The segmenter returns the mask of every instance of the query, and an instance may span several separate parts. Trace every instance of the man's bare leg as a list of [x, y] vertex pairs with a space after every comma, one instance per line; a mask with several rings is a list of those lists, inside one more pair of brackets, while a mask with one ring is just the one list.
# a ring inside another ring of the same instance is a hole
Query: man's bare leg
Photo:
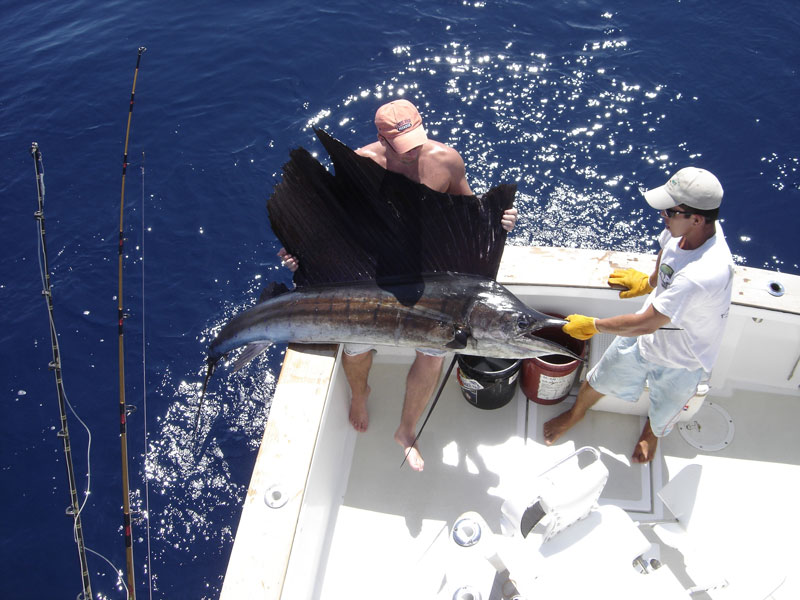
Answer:
[[366, 431], [368, 426], [368, 420], [367, 401], [371, 390], [368, 384], [368, 377], [373, 359], [372, 350], [364, 353], [354, 355], [342, 354], [342, 364], [351, 392], [351, 403], [349, 419], [353, 427], [360, 432]]
[[556, 441], [568, 430], [582, 420], [587, 410], [597, 402], [603, 395], [590, 386], [588, 381], [584, 381], [581, 387], [575, 404], [568, 410], [556, 417], [545, 423], [543, 427], [544, 436], [546, 445], [552, 445]]
[[412, 447], [416, 433], [416, 426], [434, 390], [442, 368], [444, 357], [426, 355], [417, 351], [415, 360], [410, 369], [407, 378], [406, 391], [400, 425], [394, 436], [396, 442], [402, 447], [411, 468], [417, 471], [423, 471], [424, 463], [421, 455], [416, 447]]
[[633, 463], [648, 463], [652, 461], [655, 455], [658, 443], [658, 439], [653, 432], [651, 428], [649, 418], [648, 418], [633, 452], [632, 459]]

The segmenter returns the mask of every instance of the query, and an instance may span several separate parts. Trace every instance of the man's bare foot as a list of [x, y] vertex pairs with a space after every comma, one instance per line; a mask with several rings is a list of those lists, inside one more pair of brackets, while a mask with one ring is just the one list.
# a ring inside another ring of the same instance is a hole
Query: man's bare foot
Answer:
[[567, 431], [581, 420], [583, 416], [577, 416], [572, 409], [571, 409], [546, 422], [543, 427], [544, 439], [546, 445], [551, 445], [556, 441]]
[[395, 435], [395, 441], [403, 448], [404, 456], [410, 467], [416, 471], [422, 471], [424, 467], [424, 462], [420, 453], [416, 445], [410, 446], [414, 439], [412, 435], [411, 439], [403, 435], [398, 431]]
[[652, 431], [649, 420], [648, 419], [633, 452], [632, 459], [633, 463], [648, 463], [652, 461], [655, 455], [658, 443], [658, 439]]
[[351, 399], [351, 405], [349, 415], [350, 422], [356, 431], [361, 432], [366, 432], [369, 422], [367, 406], [367, 400], [371, 389], [367, 386], [365, 395], [359, 397], [353, 396]]

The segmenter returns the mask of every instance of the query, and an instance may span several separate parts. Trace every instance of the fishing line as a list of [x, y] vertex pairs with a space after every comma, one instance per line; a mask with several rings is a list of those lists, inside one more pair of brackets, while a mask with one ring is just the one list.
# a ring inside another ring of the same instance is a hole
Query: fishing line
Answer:
[[457, 354], [454, 354], [451, 362], [445, 375], [440, 384], [439, 388], [426, 417], [415, 438], [404, 457], [401, 467], [406, 463], [408, 456], [418, 440], [440, 397], [444, 387], [448, 380], [457, 359]]
[[97, 556], [105, 561], [114, 571], [117, 575], [118, 583], [122, 585], [126, 593], [126, 598], [130, 598], [129, 591], [123, 577], [123, 572], [110, 562], [110, 560], [101, 554], [87, 547], [86, 550]]
[[130, 495], [128, 465], [127, 436], [127, 414], [128, 408], [125, 401], [124, 344], [123, 276], [124, 219], [124, 202], [126, 171], [128, 163], [128, 149], [130, 129], [134, 104], [135, 91], [141, 57], [146, 48], [142, 46], [138, 48], [137, 60], [134, 74], [127, 123], [124, 146], [121, 188], [118, 251], [118, 344], [119, 366], [119, 398], [121, 459], [123, 498], [123, 523], [126, 552], [126, 562], [129, 597], [135, 600], [135, 586], [132, 538], [132, 526], [130, 512]]
[[149, 481], [149, 454], [148, 449], [147, 410], [146, 345], [145, 278], [145, 154], [143, 150], [141, 166], [141, 229], [142, 233], [141, 248], [141, 286], [142, 308], [142, 371], [143, 393], [144, 446], [145, 468], [144, 476], [145, 496], [145, 511], [147, 558], [147, 565], [149, 597], [152, 600], [151, 540], [150, 535]]

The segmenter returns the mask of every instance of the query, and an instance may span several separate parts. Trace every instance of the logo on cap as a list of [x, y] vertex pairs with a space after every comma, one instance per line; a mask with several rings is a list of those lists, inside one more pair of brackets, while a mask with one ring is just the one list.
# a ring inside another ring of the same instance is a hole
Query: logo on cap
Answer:
[[407, 129], [411, 127], [412, 127], [412, 123], [410, 119], [406, 119], [402, 121], [401, 121], [397, 124], [396, 128], [398, 132], [402, 132]]

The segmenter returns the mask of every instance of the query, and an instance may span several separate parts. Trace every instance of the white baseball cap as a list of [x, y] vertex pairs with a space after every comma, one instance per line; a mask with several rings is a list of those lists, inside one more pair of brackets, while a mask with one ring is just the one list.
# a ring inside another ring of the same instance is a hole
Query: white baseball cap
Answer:
[[710, 172], [704, 169], [693, 167], [686, 167], [674, 174], [664, 185], [644, 192], [643, 195], [650, 206], [658, 210], [668, 209], [682, 204], [700, 210], [711, 210], [719, 207], [723, 196], [723, 189], [718, 179]]

